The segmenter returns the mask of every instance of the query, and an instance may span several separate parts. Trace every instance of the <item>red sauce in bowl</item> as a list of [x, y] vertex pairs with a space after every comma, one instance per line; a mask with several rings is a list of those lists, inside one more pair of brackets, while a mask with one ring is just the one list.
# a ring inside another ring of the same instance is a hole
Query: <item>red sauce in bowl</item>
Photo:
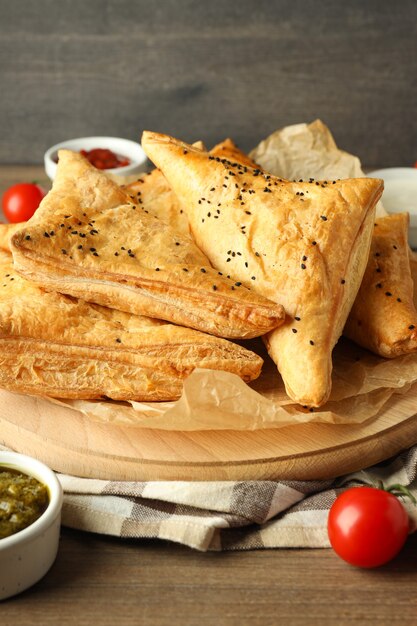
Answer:
[[112, 169], [126, 166], [130, 164], [130, 160], [124, 156], [118, 155], [109, 149], [99, 148], [88, 150], [80, 150], [80, 153], [95, 167], [102, 170], [107, 169]]

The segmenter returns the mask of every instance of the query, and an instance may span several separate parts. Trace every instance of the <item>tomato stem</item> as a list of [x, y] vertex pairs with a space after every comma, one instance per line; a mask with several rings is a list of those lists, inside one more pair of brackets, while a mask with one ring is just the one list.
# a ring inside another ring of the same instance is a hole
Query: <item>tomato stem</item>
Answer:
[[384, 488], [384, 490], [398, 497], [409, 498], [413, 505], [417, 505], [417, 501], [408, 488], [403, 485], [399, 484], [395, 484], [388, 487]]
[[406, 486], [399, 484], [394, 484], [389, 486], [385, 486], [382, 480], [378, 480], [373, 482], [368, 482], [362, 479], [356, 479], [356, 483], [357, 482], [364, 486], [373, 487], [380, 490], [390, 493], [395, 496], [399, 498], [407, 498], [411, 501], [413, 505], [417, 506], [417, 500]]

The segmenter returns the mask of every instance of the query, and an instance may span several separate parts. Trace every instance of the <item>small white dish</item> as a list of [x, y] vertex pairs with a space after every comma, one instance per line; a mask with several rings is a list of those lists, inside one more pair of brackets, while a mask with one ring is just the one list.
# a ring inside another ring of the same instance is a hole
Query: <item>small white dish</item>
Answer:
[[417, 168], [408, 167], [404, 168], [388, 168], [374, 171], [367, 174], [367, 176], [384, 179], [384, 191], [382, 197], [382, 204], [388, 213], [408, 212], [410, 216], [409, 239], [409, 243], [412, 248], [417, 248]]
[[53, 471], [37, 460], [28, 456], [12, 452], [0, 451], [0, 468], [9, 468], [32, 476], [47, 487], [49, 494], [49, 503], [46, 509], [38, 519], [27, 527], [9, 536], [0, 539], [0, 600], [16, 595], [39, 581], [48, 571], [56, 558], [59, 541], [62, 503], [63, 499], [62, 487]]
[[86, 150], [88, 151], [97, 148], [103, 148], [108, 149], [120, 156], [127, 157], [130, 162], [128, 165], [116, 168], [101, 170], [107, 173], [124, 176], [128, 176], [144, 172], [147, 156], [139, 143], [124, 138], [112, 137], [82, 137], [80, 138], [72, 139], [58, 143], [53, 146], [46, 151], [44, 157], [44, 164], [46, 173], [51, 180], [55, 177], [57, 166], [56, 158], [60, 149], [66, 149], [75, 151]]

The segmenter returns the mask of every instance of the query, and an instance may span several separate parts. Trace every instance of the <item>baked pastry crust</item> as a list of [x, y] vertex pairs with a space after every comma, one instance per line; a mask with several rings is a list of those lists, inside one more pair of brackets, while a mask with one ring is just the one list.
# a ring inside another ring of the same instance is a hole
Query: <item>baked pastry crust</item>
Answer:
[[13, 268], [11, 255], [0, 249], [0, 386], [13, 391], [50, 397], [94, 399], [105, 396], [117, 400], [160, 401], [178, 399], [182, 390], [182, 382], [196, 367], [228, 371], [236, 374], [246, 381], [256, 378], [261, 371], [262, 359], [252, 352], [231, 342], [183, 327], [94, 305], [53, 292], [47, 292], [18, 275]]
[[227, 138], [214, 146], [209, 152], [210, 155], [228, 159], [228, 160], [233, 162], [237, 162], [242, 165], [254, 168], [259, 168], [260, 166], [249, 156], [240, 149], [231, 138]]
[[[150, 172], [141, 176], [138, 180], [122, 187], [129, 195], [132, 200], [150, 213], [170, 225], [179, 232], [189, 234], [190, 230], [186, 212], [160, 169], [156, 168]], [[212, 148], [209, 153], [220, 158], [226, 158], [251, 167], [257, 167], [256, 163], [236, 146], [232, 139], [228, 138]], [[206, 150], [201, 142], [196, 142], [193, 147], [200, 150]]]
[[[198, 248], [190, 236], [179, 233], [149, 213], [142, 205], [133, 203], [128, 194], [80, 155], [69, 151], [60, 151], [57, 176], [52, 189], [43, 200], [37, 212], [11, 239], [11, 247], [17, 272], [47, 288], [119, 310], [165, 320], [228, 338], [247, 338], [261, 335], [284, 322], [283, 307], [268, 300], [212, 268], [206, 256]], [[218, 213], [213, 205], [213, 215]]]
[[417, 313], [413, 301], [413, 282], [410, 269], [408, 238], [409, 217], [407, 213], [401, 213], [375, 219], [370, 253], [368, 262], [362, 283], [348, 318], [344, 331], [345, 335], [360, 345], [383, 357], [390, 358], [417, 351]]
[[[367, 261], [372, 233], [375, 205], [383, 190], [382, 180], [366, 178], [334, 181], [291, 182], [274, 177], [262, 171], [227, 161], [218, 160], [206, 153], [194, 150], [187, 144], [165, 135], [145, 132], [142, 138], [142, 145], [148, 156], [163, 172], [187, 212], [194, 239], [216, 268], [229, 274], [271, 300], [282, 303], [287, 313], [286, 323], [266, 336], [266, 345], [282, 376], [289, 396], [300, 404], [316, 407], [325, 403], [331, 391], [332, 350], [340, 335], [360, 285]], [[207, 201], [221, 209], [219, 220], [207, 219]]]

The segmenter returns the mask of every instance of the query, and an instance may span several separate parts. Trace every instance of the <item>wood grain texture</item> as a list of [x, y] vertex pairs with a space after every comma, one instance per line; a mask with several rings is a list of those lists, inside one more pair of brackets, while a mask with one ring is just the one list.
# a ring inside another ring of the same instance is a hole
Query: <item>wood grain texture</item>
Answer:
[[45, 578], [23, 594], [1, 603], [2, 624], [6, 626], [56, 626], [89, 626], [94, 623], [103, 626], [135, 626], [139, 624], [150, 626], [272, 626], [279, 624], [290, 626], [349, 626], [353, 624], [367, 624], [412, 626], [415, 622], [417, 603], [415, 596], [417, 545], [417, 534], [412, 535], [400, 555], [392, 562], [377, 570], [361, 570], [349, 566], [336, 557], [331, 550], [272, 550], [202, 554], [177, 545], [150, 541], [125, 541], [63, 529], [57, 561]]
[[209, 146], [231, 135], [246, 151], [280, 126], [321, 118], [331, 128], [340, 146], [358, 155], [370, 167], [413, 164], [417, 154], [416, 138], [417, 70], [416, 39], [417, 4], [412, 0], [402, 0], [393, 6], [391, 0], [306, 1], [302, 0], [243, 0], [237, 2], [182, 0], [38, 0], [0, 0], [0, 75], [2, 80], [0, 163], [40, 163], [45, 149], [58, 141], [83, 135], [119, 135], [139, 140], [143, 128], [168, 133], [188, 141], [203, 139]]
[[0, 390], [0, 443], [41, 460], [56, 471], [79, 476], [112, 480], [182, 480], [205, 481], [229, 480], [317, 480], [333, 478], [380, 462], [417, 443], [417, 417], [414, 412], [417, 402], [417, 388], [402, 396], [393, 396], [375, 418], [359, 425], [339, 425], [320, 423], [300, 424], [284, 428], [250, 431], [194, 431], [186, 432], [148, 429], [97, 422], [72, 409], [60, 407], [47, 400]]

